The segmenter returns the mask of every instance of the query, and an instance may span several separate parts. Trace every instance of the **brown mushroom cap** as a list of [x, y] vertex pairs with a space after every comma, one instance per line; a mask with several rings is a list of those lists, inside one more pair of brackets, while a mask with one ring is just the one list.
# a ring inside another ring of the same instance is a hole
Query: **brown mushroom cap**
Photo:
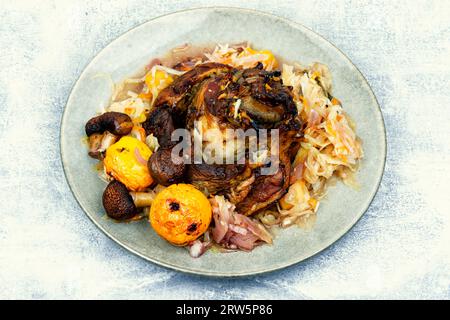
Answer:
[[158, 183], [162, 185], [167, 186], [174, 183], [180, 182], [183, 178], [185, 171], [186, 165], [182, 162], [178, 163], [174, 163], [171, 158], [172, 148], [160, 148], [150, 156], [148, 163], [148, 166], [150, 174], [154, 180]]
[[125, 185], [115, 179], [108, 184], [103, 194], [103, 205], [105, 209], [108, 216], [114, 219], [118, 220], [122, 220], [131, 218], [137, 214], [137, 209], [134, 203], [133, 199]]
[[90, 136], [95, 133], [102, 133], [108, 131], [113, 134], [121, 136], [129, 134], [131, 132], [133, 125], [131, 118], [127, 114], [118, 112], [107, 112], [100, 115], [90, 119], [85, 126], [85, 131], [87, 136]]

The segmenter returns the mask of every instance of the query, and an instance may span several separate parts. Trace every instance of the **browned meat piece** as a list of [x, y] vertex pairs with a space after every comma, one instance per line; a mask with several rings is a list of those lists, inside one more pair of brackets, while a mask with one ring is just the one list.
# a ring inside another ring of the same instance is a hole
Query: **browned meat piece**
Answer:
[[200, 87], [197, 94], [193, 104], [194, 104], [196, 108], [201, 108], [201, 105], [203, 105], [205, 109], [204, 111], [213, 115], [220, 118], [224, 118], [227, 116], [227, 112], [229, 108], [232, 96], [229, 92], [229, 90], [225, 89], [230, 82], [231, 78], [231, 73], [227, 73], [208, 80], [203, 83]]
[[175, 128], [172, 117], [171, 113], [167, 107], [160, 107], [153, 110], [147, 119], [143, 124], [143, 128], [145, 129], [147, 135], [152, 134], [158, 139], [158, 142], [161, 147], [168, 147], [174, 144], [171, 140], [171, 135]]
[[161, 148], [154, 152], [149, 159], [148, 164], [149, 171], [153, 179], [158, 183], [162, 185], [167, 186], [174, 183], [181, 182], [183, 178], [185, 170], [185, 165], [182, 161], [178, 162], [173, 161], [171, 156], [172, 148]]
[[[175, 182], [185, 181], [194, 184], [198, 189], [213, 193], [225, 194], [236, 206], [239, 213], [249, 215], [270, 205], [285, 193], [289, 185], [289, 177], [292, 155], [298, 147], [299, 138], [298, 133], [302, 125], [297, 115], [297, 109], [292, 97], [291, 89], [282, 85], [279, 71], [270, 72], [263, 70], [261, 65], [251, 69], [239, 70], [217, 63], [207, 63], [195, 67], [178, 78], [168, 87], [161, 92], [156, 100], [154, 109], [144, 124], [147, 133], [153, 133], [158, 139], [163, 148], [152, 155], [149, 161], [149, 169], [156, 182], [166, 185]], [[262, 176], [260, 165], [221, 165], [195, 164], [186, 166], [172, 163], [170, 156], [170, 135], [175, 128], [182, 127], [194, 131], [194, 123], [201, 120], [203, 130], [210, 126], [222, 130], [229, 128], [236, 129], [260, 128], [279, 129], [280, 139], [279, 169], [274, 175]], [[241, 103], [239, 109], [235, 110], [237, 103]]]
[[186, 117], [186, 128], [192, 129], [194, 125], [194, 121], [196, 121], [202, 116], [207, 116], [207, 118], [219, 124], [224, 128], [226, 127], [231, 128], [235, 127], [232, 123], [228, 121], [229, 117], [232, 117], [230, 106], [236, 99], [230, 97], [234, 96], [228, 92], [226, 88], [231, 79], [231, 74], [229, 73], [216, 76], [216, 77], [207, 79], [197, 85], [192, 95], [188, 111]]
[[[290, 89], [282, 85], [279, 71], [268, 72], [260, 69], [262, 65], [255, 68], [243, 70], [232, 70], [228, 73], [222, 72], [204, 81], [197, 85], [190, 106], [195, 106], [196, 112], [193, 117], [198, 117], [199, 114], [209, 113], [213, 115], [223, 122], [228, 122], [228, 126], [239, 127], [245, 129], [250, 124], [256, 128], [273, 128], [280, 124], [282, 120], [294, 119], [297, 114], [297, 109], [293, 100]], [[248, 117], [239, 117], [238, 121], [234, 112], [234, 106], [240, 99], [240, 105], [239, 110], [245, 112]], [[187, 117], [191, 120], [187, 122], [192, 122], [192, 117]]]
[[229, 72], [232, 68], [229, 66], [217, 63], [206, 63], [198, 66], [182, 75], [174, 81], [171, 85], [160, 92], [155, 102], [155, 106], [157, 107], [162, 105], [166, 105], [170, 107], [175, 108], [177, 105], [185, 96], [190, 90], [195, 85], [207, 78], [217, 74]]
[[212, 194], [221, 193], [230, 190], [233, 186], [237, 186], [241, 180], [245, 179], [251, 172], [246, 169], [245, 165], [219, 165], [215, 164], [211, 165], [203, 163], [201, 164], [194, 164], [188, 166], [186, 178], [188, 182], [192, 183], [194, 185], [199, 189], [203, 191], [205, 190]]
[[249, 193], [242, 202], [238, 203], [236, 208], [238, 213], [250, 215], [259, 210], [266, 207], [280, 198], [285, 192], [289, 184], [289, 175], [287, 175], [288, 169], [281, 163], [279, 169], [274, 175], [260, 176], [256, 178]]
[[255, 170], [257, 176], [254, 183], [246, 188], [252, 188], [248, 191], [248, 195], [239, 203], [236, 206], [237, 211], [242, 214], [250, 215], [262, 209], [267, 207], [275, 201], [281, 198], [285, 193], [289, 187], [291, 167], [291, 157], [297, 152], [299, 138], [296, 131], [292, 130], [293, 131], [282, 132], [280, 136], [279, 157], [279, 169], [272, 175], [258, 175], [260, 168]]
[[290, 89], [282, 85], [280, 77], [281, 71], [268, 71], [262, 70], [262, 64], [258, 64], [256, 68], [247, 69], [242, 72], [242, 85], [249, 94], [243, 101], [242, 107], [261, 122], [266, 122], [273, 123], [288, 118], [294, 118], [297, 114], [297, 109], [292, 97]]
[[198, 66], [182, 75], [174, 81], [171, 85], [160, 92], [154, 104], [154, 108], [148, 116], [143, 125], [147, 135], [151, 133], [158, 138], [158, 142], [162, 147], [173, 145], [171, 141], [171, 135], [174, 129], [178, 127], [185, 127], [186, 123], [186, 116], [187, 110], [190, 104], [190, 100], [195, 90], [194, 86], [201, 82], [209, 77], [230, 71], [231, 67], [222, 64], [214, 63], [207, 63]]
[[235, 204], [240, 202], [244, 200], [252, 189], [252, 185], [255, 181], [255, 176], [252, 172], [252, 174], [248, 179], [244, 180], [234, 187], [231, 188], [230, 193], [226, 195], [232, 203]]

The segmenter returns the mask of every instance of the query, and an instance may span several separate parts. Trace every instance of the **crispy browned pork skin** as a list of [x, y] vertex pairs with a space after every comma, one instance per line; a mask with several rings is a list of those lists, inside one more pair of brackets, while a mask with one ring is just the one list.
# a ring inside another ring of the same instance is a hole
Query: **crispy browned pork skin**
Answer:
[[[236, 209], [240, 214], [250, 215], [268, 206], [281, 197], [288, 189], [292, 158], [296, 152], [299, 143], [300, 121], [297, 116], [297, 109], [292, 97], [291, 88], [283, 86], [279, 71], [264, 71], [260, 63], [254, 68], [241, 70], [217, 63], [205, 63], [195, 67], [178, 78], [168, 87], [161, 92], [155, 102], [155, 106], [143, 125], [147, 134], [155, 134], [161, 146], [161, 152], [153, 154], [149, 161], [149, 169], [152, 175], [158, 182], [167, 185], [175, 181], [192, 183], [201, 190], [216, 194], [223, 194], [236, 205]], [[221, 129], [231, 128], [236, 129], [240, 128], [245, 130], [250, 128], [279, 129], [280, 138], [279, 155], [279, 169], [272, 175], [261, 175], [261, 167], [248, 164], [248, 157], [245, 164], [238, 165], [198, 164], [182, 165], [171, 163], [167, 158], [174, 144], [169, 138], [175, 128], [185, 128], [193, 130], [195, 120], [204, 119], [218, 124]], [[234, 108], [239, 99], [241, 116], [237, 117]]]
[[186, 180], [194, 185], [199, 189], [214, 194], [226, 192], [235, 188], [242, 180], [251, 175], [251, 170], [249, 170], [247, 166], [243, 165], [225, 164], [209, 164], [203, 163], [201, 164], [193, 164], [188, 166]]
[[223, 73], [229, 72], [232, 68], [229, 66], [217, 63], [205, 63], [196, 67], [177, 78], [171, 85], [160, 92], [155, 102], [155, 106], [167, 105], [167, 106], [180, 109], [181, 107], [179, 103], [191, 90], [195, 85], [210, 77]]
[[249, 215], [267, 207], [274, 202], [282, 197], [289, 187], [291, 167], [291, 161], [297, 152], [299, 145], [296, 131], [283, 131], [280, 136], [279, 157], [279, 166], [277, 171], [272, 175], [260, 175], [260, 168], [255, 169], [254, 172], [255, 180], [245, 198], [236, 205], [237, 212], [242, 214]]

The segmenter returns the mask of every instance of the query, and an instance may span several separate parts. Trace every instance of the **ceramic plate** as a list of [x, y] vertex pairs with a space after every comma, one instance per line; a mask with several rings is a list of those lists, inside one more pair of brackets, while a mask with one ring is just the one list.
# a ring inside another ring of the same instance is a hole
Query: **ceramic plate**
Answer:
[[[330, 43], [310, 30], [296, 23], [271, 15], [254, 11], [232, 8], [201, 8], [174, 13], [154, 19], [129, 31], [104, 48], [85, 69], [71, 92], [62, 120], [61, 131], [61, 154], [66, 177], [76, 199], [92, 221], [112, 239], [130, 251], [154, 263], [185, 272], [215, 276], [241, 276], [277, 270], [299, 262], [325, 249], [347, 232], [365, 212], [375, 195], [383, 173], [386, 148], [384, 124], [378, 104], [366, 80], [346, 56]], [[340, 183], [330, 189], [319, 209], [315, 226], [310, 232], [294, 227], [278, 231], [273, 245], [263, 245], [249, 253], [237, 252], [224, 254], [209, 252], [197, 259], [191, 258], [186, 249], [172, 246], [156, 235], [147, 221], [125, 224], [116, 223], [104, 217], [101, 199], [106, 184], [100, 180], [93, 168], [96, 162], [87, 155], [87, 148], [82, 142], [85, 124], [101, 107], [106, 105], [112, 92], [110, 83], [98, 74], [109, 74], [116, 83], [136, 73], [154, 57], [162, 56], [171, 49], [184, 43], [198, 44], [215, 43], [236, 43], [249, 40], [254, 47], [268, 49], [287, 60], [309, 64], [316, 61], [328, 64], [333, 76], [334, 95], [342, 101], [344, 108], [357, 123], [357, 134], [362, 138], [365, 155], [357, 175], [362, 188], [356, 192]]]

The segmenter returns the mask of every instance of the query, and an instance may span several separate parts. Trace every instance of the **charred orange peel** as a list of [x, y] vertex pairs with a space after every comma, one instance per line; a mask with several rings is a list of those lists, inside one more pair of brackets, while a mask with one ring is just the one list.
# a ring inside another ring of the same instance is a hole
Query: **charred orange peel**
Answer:
[[190, 184], [174, 184], [159, 192], [153, 201], [150, 212], [150, 222], [156, 233], [174, 245], [186, 245], [195, 240], [206, 231], [211, 221], [212, 213], [211, 205], [205, 195]]
[[129, 136], [124, 136], [119, 141], [112, 145], [107, 149], [104, 161], [104, 165], [107, 173], [111, 175], [116, 179], [123, 183], [130, 191], [140, 191], [151, 185], [153, 181], [151, 177], [147, 166], [147, 162], [152, 153], [148, 146], [144, 143], [133, 137]]

